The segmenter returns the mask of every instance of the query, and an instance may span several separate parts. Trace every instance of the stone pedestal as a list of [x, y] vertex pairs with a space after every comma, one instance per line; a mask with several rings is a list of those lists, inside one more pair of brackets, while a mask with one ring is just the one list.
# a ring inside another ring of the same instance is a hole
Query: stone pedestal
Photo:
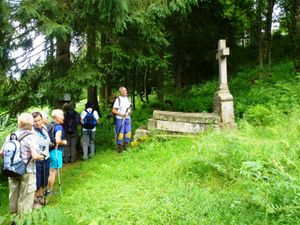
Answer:
[[223, 128], [228, 128], [235, 129], [236, 127], [235, 121], [234, 118], [234, 111], [233, 98], [229, 91], [219, 91], [215, 93], [214, 100], [214, 112], [219, 115], [220, 119], [220, 127]]

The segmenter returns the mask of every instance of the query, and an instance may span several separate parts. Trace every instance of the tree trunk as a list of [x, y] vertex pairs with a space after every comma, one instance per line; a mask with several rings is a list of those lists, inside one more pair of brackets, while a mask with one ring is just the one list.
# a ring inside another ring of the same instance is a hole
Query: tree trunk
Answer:
[[56, 45], [56, 59], [55, 70], [53, 79], [54, 83], [53, 84], [53, 88], [59, 90], [59, 92], [55, 93], [53, 96], [53, 100], [52, 104], [54, 108], [61, 108], [64, 102], [58, 100], [66, 91], [65, 89], [60, 87], [60, 89], [58, 89], [57, 84], [58, 79], [65, 77], [68, 75], [68, 70], [69, 70], [71, 66], [71, 62], [70, 58], [71, 54], [70, 55], [71, 38], [71, 34], [68, 34], [65, 40], [57, 38]]
[[180, 62], [178, 66], [178, 68], [176, 72], [176, 95], [179, 96], [181, 95], [182, 81], [182, 66], [181, 62], [182, 63], [180, 59]]
[[[87, 35], [87, 60], [95, 69], [96, 67], [96, 32], [92, 24], [91, 26], [88, 30]], [[97, 92], [97, 86], [93, 84], [91, 84], [88, 88], [88, 95], [87, 100], [94, 103], [94, 109], [100, 113], [99, 102], [98, 103]]]
[[300, 0], [295, 0], [295, 23], [294, 28], [295, 26], [294, 37], [294, 46], [295, 44], [294, 51], [294, 58], [295, 70], [297, 74], [300, 73]]
[[271, 76], [272, 74], [272, 62], [271, 55], [272, 37], [272, 16], [275, 3], [275, 0], [268, 0], [268, 7], [266, 19], [266, 31], [265, 35], [266, 51], [266, 60], [268, 63], [268, 76]]
[[134, 111], [135, 109], [135, 100], [136, 84], [136, 79], [137, 75], [136, 77], [137, 70], [135, 66], [134, 65], [134, 69], [132, 75], [132, 86], [131, 95], [132, 107]]
[[[161, 69], [158, 71], [157, 78], [157, 97], [159, 102], [162, 103], [164, 102], [164, 94], [163, 90], [164, 84], [163, 73]], [[160, 55], [161, 60], [163, 60], [164, 56], [164, 52], [162, 51], [161, 50]]]
[[257, 1], [256, 20], [256, 34], [258, 46], [258, 59], [259, 77], [261, 79], [263, 79], [264, 75], [264, 54], [265, 56], [264, 49], [265, 51], [264, 44], [263, 23], [262, 19], [263, 7], [263, 0], [259, 0]]
[[58, 39], [57, 40], [56, 46], [57, 46], [56, 52], [56, 56], [57, 66], [56, 74], [58, 77], [62, 77], [66, 76], [71, 65], [70, 57], [71, 55], [70, 51], [71, 41], [71, 34], [68, 34], [66, 40]]

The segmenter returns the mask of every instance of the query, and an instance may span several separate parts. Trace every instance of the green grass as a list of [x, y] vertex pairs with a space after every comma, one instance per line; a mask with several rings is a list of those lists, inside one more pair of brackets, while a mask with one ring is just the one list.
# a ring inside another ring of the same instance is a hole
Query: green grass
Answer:
[[50, 203], [45, 210], [40, 210], [37, 217], [40, 225], [40, 216], [46, 214], [53, 221], [44, 224], [298, 224], [300, 202], [298, 197], [300, 192], [299, 169], [300, 146], [298, 139], [300, 132], [299, 112], [286, 120], [287, 126], [267, 127], [256, 128], [245, 122], [241, 121], [239, 131], [233, 132], [226, 132], [212, 131], [199, 136], [178, 138], [155, 137], [122, 154], [118, 154], [108, 145], [99, 146], [95, 159], [82, 161], [64, 167], [61, 173], [63, 194], [59, 197], [57, 185], [55, 189], [57, 196], [49, 197]]

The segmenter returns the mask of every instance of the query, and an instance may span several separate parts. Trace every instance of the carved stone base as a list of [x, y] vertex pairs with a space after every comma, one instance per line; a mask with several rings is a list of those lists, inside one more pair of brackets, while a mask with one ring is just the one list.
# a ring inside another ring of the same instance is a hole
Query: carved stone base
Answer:
[[234, 118], [234, 111], [233, 98], [229, 91], [230, 90], [223, 90], [215, 93], [214, 100], [214, 112], [218, 114], [220, 116], [221, 128], [226, 128], [235, 129], [236, 127], [235, 121]]

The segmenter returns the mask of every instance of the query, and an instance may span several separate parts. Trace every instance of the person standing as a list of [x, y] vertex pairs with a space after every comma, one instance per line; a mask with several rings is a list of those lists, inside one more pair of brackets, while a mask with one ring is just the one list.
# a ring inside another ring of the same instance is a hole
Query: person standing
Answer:
[[76, 160], [76, 153], [77, 135], [78, 137], [77, 130], [77, 126], [80, 122], [80, 116], [75, 110], [75, 103], [72, 103], [72, 102], [65, 106], [64, 111], [65, 109], [64, 116], [64, 122], [63, 126], [65, 133], [65, 139], [66, 139], [68, 143], [64, 148], [64, 163], [74, 163]]
[[43, 123], [43, 118], [41, 113], [39, 112], [33, 112], [32, 115], [34, 119], [34, 125], [33, 125], [38, 146], [37, 152], [44, 155], [45, 156], [44, 160], [37, 160], [35, 161], [36, 165], [36, 187], [37, 189], [35, 193], [35, 207], [39, 209], [42, 205], [46, 204], [45, 199], [43, 197], [45, 188], [47, 187], [48, 183], [49, 171], [50, 167], [49, 150], [50, 138], [48, 134], [46, 126]]
[[[18, 119], [18, 130], [14, 133], [18, 137], [27, 133], [29, 134], [23, 138], [20, 142], [21, 146], [21, 157], [23, 161], [27, 164], [26, 171], [24, 175], [20, 177], [8, 177], [9, 187], [9, 206], [11, 214], [20, 214], [24, 213], [26, 214], [31, 212], [33, 208], [34, 200], [34, 196], [36, 189], [36, 168], [34, 160], [43, 160], [45, 156], [38, 154], [37, 149], [38, 147], [36, 138], [32, 130], [34, 119], [30, 113], [21, 113]], [[0, 155], [3, 155], [3, 146], [0, 151]], [[9, 140], [10, 136], [5, 139]]]
[[92, 102], [87, 102], [85, 106], [85, 110], [81, 113], [81, 121], [83, 128], [82, 136], [83, 148], [83, 159], [86, 160], [88, 159], [88, 145], [90, 148], [90, 158], [94, 157], [95, 151], [95, 145], [96, 125], [98, 124], [99, 120], [99, 116], [97, 111], [93, 109], [94, 106]]
[[62, 125], [64, 121], [64, 112], [60, 109], [54, 109], [51, 114], [51, 116], [53, 120], [47, 127], [51, 142], [49, 152], [50, 150], [50, 172], [48, 180], [48, 183], [47, 194], [49, 194], [52, 192], [56, 177], [57, 172], [61, 167], [62, 169], [62, 165], [63, 159], [62, 161], [63, 151], [63, 146], [67, 145], [67, 140], [64, 139], [64, 131]]
[[43, 125], [47, 126], [49, 122], [48, 120], [48, 116], [47, 113], [46, 113], [43, 111], [39, 112], [41, 113], [43, 122]]
[[121, 152], [126, 149], [131, 139], [131, 116], [130, 118], [131, 112], [131, 103], [127, 95], [127, 89], [124, 87], [120, 87], [119, 90], [120, 96], [117, 97], [115, 101], [112, 109], [112, 113], [115, 115], [115, 124], [116, 140], [117, 148], [118, 152]]

